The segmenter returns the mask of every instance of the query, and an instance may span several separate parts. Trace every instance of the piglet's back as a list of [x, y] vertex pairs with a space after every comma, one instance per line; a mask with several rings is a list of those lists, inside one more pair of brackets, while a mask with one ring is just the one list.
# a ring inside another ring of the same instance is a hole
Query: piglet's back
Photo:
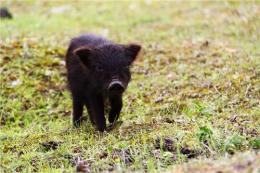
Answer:
[[100, 36], [98, 36], [91, 34], [87, 34], [77, 37], [73, 38], [70, 43], [66, 55], [66, 61], [67, 69], [69, 64], [70, 66], [70, 64], [74, 66], [77, 65], [75, 66], [80, 65], [77, 63], [79, 63], [77, 59], [73, 53], [74, 50], [80, 47], [86, 46], [92, 48], [98, 47], [105, 44], [112, 44], [114, 43]]
[[78, 37], [72, 39], [70, 43], [68, 51], [73, 51], [78, 48], [83, 46], [87, 46], [91, 48], [91, 47], [94, 48], [104, 44], [107, 44], [112, 43], [111, 41], [107, 40], [104, 38], [103, 37], [90, 34], [84, 34], [86, 35], [82, 35]]

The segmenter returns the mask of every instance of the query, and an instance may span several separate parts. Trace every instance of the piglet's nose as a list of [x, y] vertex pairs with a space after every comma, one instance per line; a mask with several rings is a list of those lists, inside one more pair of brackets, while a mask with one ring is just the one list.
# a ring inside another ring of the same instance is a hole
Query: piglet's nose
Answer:
[[126, 89], [125, 88], [123, 84], [123, 83], [118, 80], [114, 80], [109, 84], [108, 89], [110, 91], [118, 92], [122, 92]]

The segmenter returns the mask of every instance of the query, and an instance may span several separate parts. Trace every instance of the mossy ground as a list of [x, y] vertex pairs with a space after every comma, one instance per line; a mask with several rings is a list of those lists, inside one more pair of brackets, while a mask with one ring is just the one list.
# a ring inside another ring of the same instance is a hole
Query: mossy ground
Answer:
[[[0, 172], [69, 172], [77, 170], [75, 164], [80, 160], [84, 161], [85, 169], [94, 172], [110, 171], [121, 172], [137, 171], [142, 172], [154, 172], [166, 170], [180, 170], [177, 165], [185, 165], [195, 160], [215, 159], [231, 156], [236, 153], [245, 152], [252, 158], [259, 158], [260, 140], [259, 136], [260, 112], [260, 6], [259, 2], [230, 2], [226, 1], [216, 2], [168, 2], [138, 1], [128, 2], [112, 1], [108, 2], [68, 1], [4, 1], [0, 4], [9, 8], [13, 14], [13, 20], [0, 20], [0, 79], [1, 83], [0, 96]], [[71, 98], [66, 86], [66, 72], [64, 64], [64, 55], [70, 39], [83, 33], [96, 33], [120, 43], [137, 42], [143, 46], [143, 52], [132, 68], [132, 80], [124, 97], [124, 105], [120, 119], [124, 123], [107, 133], [101, 134], [94, 129], [87, 118], [82, 127], [78, 129], [71, 128]]]

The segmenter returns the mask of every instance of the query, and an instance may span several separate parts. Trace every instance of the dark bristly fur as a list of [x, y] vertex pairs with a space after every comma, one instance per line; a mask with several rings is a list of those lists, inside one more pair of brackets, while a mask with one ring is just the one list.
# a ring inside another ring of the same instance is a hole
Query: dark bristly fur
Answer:
[[93, 35], [82, 35], [82, 36], [72, 39], [66, 54], [66, 65], [69, 85], [73, 101], [73, 124], [76, 128], [81, 124], [83, 108], [86, 105], [91, 122], [96, 125], [99, 131], [104, 131], [106, 128], [106, 120], [104, 114], [105, 99], [108, 99], [110, 103], [109, 120], [110, 123], [114, 123], [118, 119], [122, 106], [122, 95], [126, 88], [131, 78], [129, 67], [135, 59], [141, 48], [141, 46], [134, 44], [124, 45], [120, 44], [116, 44], [101, 37]]
[[7, 19], [12, 19], [12, 15], [9, 10], [5, 7], [1, 7], [0, 10], [0, 18]]

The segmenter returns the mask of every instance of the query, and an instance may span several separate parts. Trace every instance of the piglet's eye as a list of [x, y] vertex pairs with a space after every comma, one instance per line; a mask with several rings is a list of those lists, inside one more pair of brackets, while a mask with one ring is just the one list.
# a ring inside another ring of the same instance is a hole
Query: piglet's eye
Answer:
[[100, 66], [96, 66], [95, 68], [97, 72], [102, 72], [103, 70], [104, 69]]

